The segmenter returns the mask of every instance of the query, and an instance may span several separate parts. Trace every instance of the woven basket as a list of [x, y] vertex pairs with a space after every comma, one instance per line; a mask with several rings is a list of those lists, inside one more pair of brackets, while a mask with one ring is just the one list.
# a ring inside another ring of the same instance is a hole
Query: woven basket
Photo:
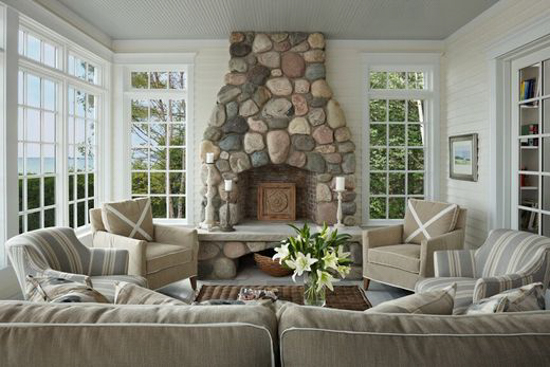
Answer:
[[280, 265], [278, 261], [274, 261], [271, 257], [265, 256], [259, 253], [254, 253], [254, 258], [256, 263], [260, 270], [271, 276], [276, 277], [280, 277], [287, 276], [292, 274], [292, 270], [287, 268]]

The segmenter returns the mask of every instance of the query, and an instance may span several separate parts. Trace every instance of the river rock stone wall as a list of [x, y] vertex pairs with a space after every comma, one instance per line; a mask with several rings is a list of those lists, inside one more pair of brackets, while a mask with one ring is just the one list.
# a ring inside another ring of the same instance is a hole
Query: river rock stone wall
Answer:
[[[293, 166], [313, 172], [316, 178], [314, 221], [320, 224], [324, 223], [333, 224], [336, 220], [336, 196], [334, 189], [336, 176], [345, 176], [347, 191], [344, 195], [344, 225], [355, 225], [355, 148], [350, 131], [346, 126], [345, 115], [326, 80], [325, 57], [325, 39], [322, 33], [268, 33], [236, 32], [231, 34], [229, 71], [225, 76], [224, 85], [217, 94], [217, 101], [204, 133], [200, 152], [203, 163], [207, 152], [214, 152], [215, 162], [214, 176], [218, 191], [214, 201], [216, 212], [225, 215], [223, 179], [239, 180], [239, 175], [248, 170], [272, 164]], [[231, 194], [229, 207], [232, 223], [238, 223], [243, 217], [238, 204], [239, 193], [238, 185], [234, 185], [237, 189]], [[206, 166], [202, 165], [202, 180], [206, 183]], [[203, 213], [207, 201], [203, 199]]]

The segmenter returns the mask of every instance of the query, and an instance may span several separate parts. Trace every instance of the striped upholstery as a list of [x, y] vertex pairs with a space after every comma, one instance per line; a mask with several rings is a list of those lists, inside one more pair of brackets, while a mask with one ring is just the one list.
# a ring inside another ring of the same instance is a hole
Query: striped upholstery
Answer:
[[93, 281], [94, 276], [126, 275], [128, 267], [128, 250], [105, 248], [89, 248], [80, 242], [71, 228], [47, 228], [22, 234], [11, 239], [6, 244], [7, 254], [18, 278], [22, 290], [25, 286], [25, 276], [30, 275], [35, 276], [40, 273], [44, 273], [85, 283], [89, 275]]
[[462, 314], [472, 303], [472, 296], [477, 280], [472, 278], [464, 277], [441, 277], [439, 278], [427, 278], [417, 283], [415, 289], [416, 293], [422, 293], [430, 291], [442, 289], [454, 283], [457, 283], [457, 289], [455, 297], [453, 314]]
[[[467, 300], [472, 303], [510, 289], [517, 288], [535, 282], [542, 282], [546, 290], [550, 279], [550, 238], [540, 236], [529, 233], [505, 229], [499, 229], [491, 232], [483, 245], [476, 251], [465, 250], [459, 251], [442, 251], [434, 253], [434, 262], [436, 278], [431, 278], [419, 281], [414, 289], [418, 292], [442, 288], [455, 281], [459, 277], [467, 277], [462, 279], [469, 279], [470, 294], [466, 295], [466, 288], [464, 288], [462, 296], [456, 295], [461, 299], [454, 304], [461, 310]], [[460, 311], [455, 308], [455, 312]]]
[[435, 277], [475, 277], [475, 250], [453, 250], [451, 251], [438, 251], [434, 252], [434, 265]]

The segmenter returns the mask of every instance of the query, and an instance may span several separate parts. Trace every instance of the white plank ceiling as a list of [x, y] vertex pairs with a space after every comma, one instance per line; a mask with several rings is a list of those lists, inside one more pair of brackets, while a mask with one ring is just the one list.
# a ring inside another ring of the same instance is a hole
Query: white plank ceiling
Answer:
[[231, 31], [240, 30], [267, 31], [321, 31], [330, 39], [415, 39], [442, 40], [498, 1], [494, 0], [34, 0], [62, 16], [69, 17], [71, 12], [60, 14], [58, 2], [114, 39], [226, 39]]

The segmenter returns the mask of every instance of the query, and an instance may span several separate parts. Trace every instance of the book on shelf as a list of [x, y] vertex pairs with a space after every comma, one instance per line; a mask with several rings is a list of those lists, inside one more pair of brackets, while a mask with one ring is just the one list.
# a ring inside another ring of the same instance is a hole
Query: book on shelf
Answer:
[[535, 97], [538, 91], [537, 78], [531, 78], [529, 79], [523, 80], [520, 84], [520, 100], [525, 100], [530, 99]]
[[[539, 128], [538, 124], [527, 124], [521, 126], [521, 134], [522, 136], [533, 135], [537, 135], [539, 132]], [[522, 146], [538, 146], [538, 138], [522, 138], [520, 142]]]

